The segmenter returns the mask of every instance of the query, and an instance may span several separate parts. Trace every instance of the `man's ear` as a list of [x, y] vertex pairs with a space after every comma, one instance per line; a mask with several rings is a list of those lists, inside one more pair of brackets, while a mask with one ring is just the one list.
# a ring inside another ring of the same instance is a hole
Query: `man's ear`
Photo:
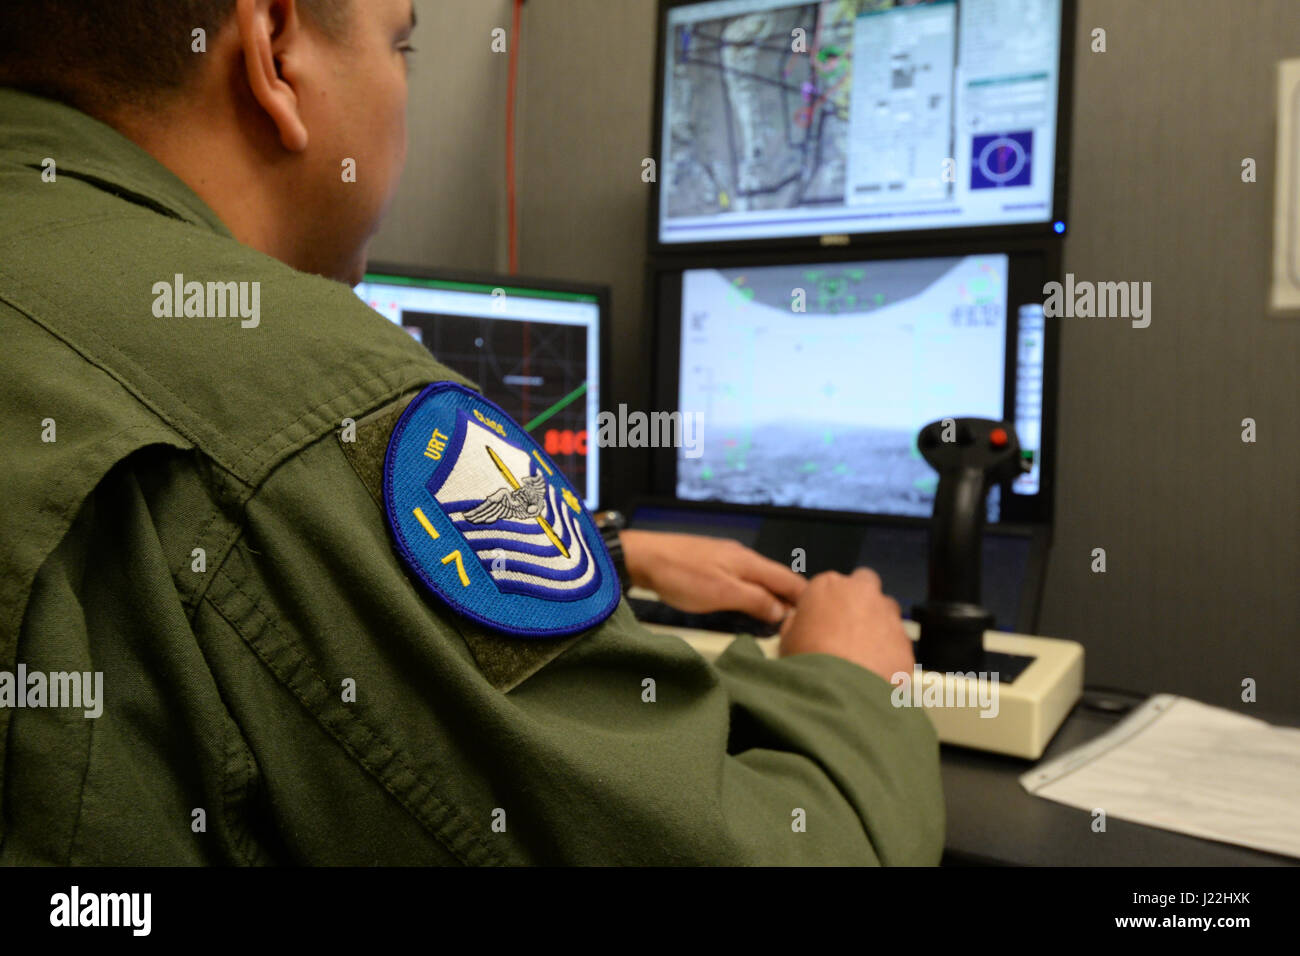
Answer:
[[250, 89], [255, 99], [276, 126], [285, 150], [300, 152], [307, 148], [309, 137], [292, 71], [286, 74], [282, 67], [287, 51], [306, 39], [296, 0], [237, 0], [236, 18]]

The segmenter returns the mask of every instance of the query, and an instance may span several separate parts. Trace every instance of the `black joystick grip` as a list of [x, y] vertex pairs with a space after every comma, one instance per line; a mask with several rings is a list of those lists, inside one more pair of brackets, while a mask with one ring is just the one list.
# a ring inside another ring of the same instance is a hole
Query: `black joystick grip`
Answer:
[[918, 660], [927, 668], [939, 670], [978, 670], [983, 654], [982, 635], [994, 622], [993, 616], [981, 606], [981, 546], [988, 489], [1029, 469], [1031, 464], [1023, 457], [1014, 428], [1008, 423], [972, 418], [946, 419], [931, 423], [921, 430], [917, 443], [922, 456], [939, 474], [930, 533], [928, 591], [926, 603], [913, 608], [913, 616], [922, 629], [917, 649]]

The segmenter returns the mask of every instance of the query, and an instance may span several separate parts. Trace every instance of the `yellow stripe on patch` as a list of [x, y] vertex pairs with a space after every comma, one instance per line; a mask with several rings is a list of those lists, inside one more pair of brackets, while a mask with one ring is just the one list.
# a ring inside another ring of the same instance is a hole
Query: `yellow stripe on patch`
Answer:
[[511, 488], [517, 490], [520, 486], [518, 481], [496, 452], [489, 446], [485, 446], [485, 449], [504, 478], [507, 481]]
[[545, 470], [548, 475], [554, 475], [553, 471], [542, 458], [537, 450], [535, 448], [532, 453], [541, 467]]
[[570, 558], [570, 554], [567, 548], [563, 545], [550, 525], [539, 515], [535, 519], [539, 524], [550, 540], [566, 559]]
[[[512, 489], [517, 489], [521, 486], [518, 481], [496, 452], [489, 446], [484, 446], [496, 466]], [[570, 559], [570, 552], [561, 542], [551, 527], [542, 516], [538, 515], [535, 519], [549, 539], [565, 559]]]
[[437, 540], [440, 536], [421, 509], [418, 507], [413, 510], [413, 514], [422, 526], [434, 540]]
[[470, 583], [464, 567], [460, 551], [455, 550], [442, 559], [442, 564], [446, 565], [454, 560], [456, 565], [458, 574], [463, 587], [468, 587]]

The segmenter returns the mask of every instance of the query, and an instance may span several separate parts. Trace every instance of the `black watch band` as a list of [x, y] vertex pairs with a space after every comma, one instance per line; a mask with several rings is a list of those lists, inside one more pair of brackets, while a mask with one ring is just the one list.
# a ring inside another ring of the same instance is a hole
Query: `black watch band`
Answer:
[[626, 518], [619, 511], [601, 511], [593, 514], [593, 518], [605, 544], [618, 575], [622, 591], [625, 595], [632, 584], [630, 578], [619, 532], [626, 527]]

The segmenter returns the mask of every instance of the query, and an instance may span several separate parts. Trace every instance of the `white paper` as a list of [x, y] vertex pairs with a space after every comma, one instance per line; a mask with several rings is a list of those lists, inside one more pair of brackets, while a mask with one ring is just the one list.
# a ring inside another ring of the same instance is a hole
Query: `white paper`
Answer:
[[1300, 730], [1275, 726], [1261, 720], [1173, 695], [1155, 695], [1104, 735], [1022, 775], [1019, 781], [1030, 793], [1091, 812], [1101, 808], [1109, 817], [1300, 858]]
[[1275, 200], [1274, 247], [1270, 307], [1276, 313], [1293, 314], [1300, 310], [1300, 58], [1279, 62], [1278, 75], [1277, 173]]

